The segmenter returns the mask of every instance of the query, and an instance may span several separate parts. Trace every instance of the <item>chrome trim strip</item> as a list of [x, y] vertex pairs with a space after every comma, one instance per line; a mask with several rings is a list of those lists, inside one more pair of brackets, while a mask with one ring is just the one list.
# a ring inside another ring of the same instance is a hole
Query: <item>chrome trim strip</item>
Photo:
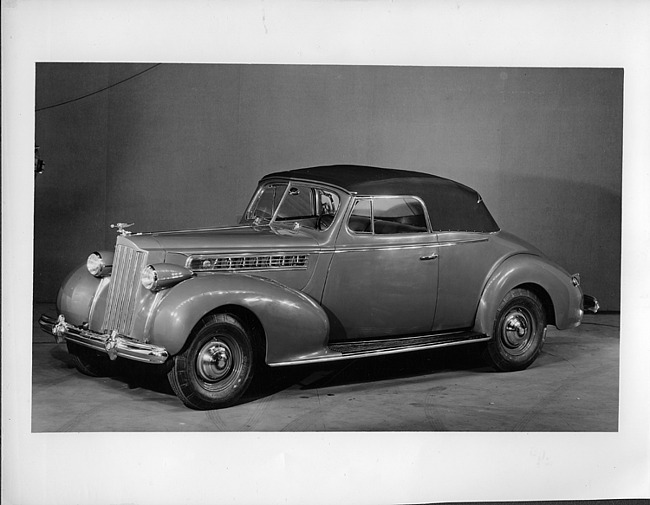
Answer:
[[487, 242], [489, 239], [485, 237], [480, 238], [442, 242], [421, 242], [412, 244], [396, 245], [370, 245], [347, 247], [334, 250], [335, 253], [356, 252], [365, 252], [373, 250], [389, 250], [414, 249], [424, 247], [448, 247], [470, 243]]
[[487, 242], [490, 239], [487, 237], [481, 237], [479, 238], [463, 239], [459, 240], [443, 241], [439, 242], [438, 245], [440, 247], [445, 247], [459, 245], [469, 243]]
[[357, 353], [344, 354], [340, 353], [334, 353], [323, 356], [319, 356], [314, 358], [310, 357], [289, 361], [274, 363], [269, 363], [268, 366], [275, 367], [312, 363], [318, 363], [334, 361], [339, 361], [369, 357], [396, 354], [424, 350], [454, 346], [488, 341], [492, 337], [486, 336], [484, 337], [458, 341], [424, 345], [404, 348], [399, 348], [395, 349], [366, 351]]
[[337, 249], [333, 252], [337, 254], [341, 253], [356, 252], [364, 252], [380, 250], [394, 250], [417, 249], [424, 247], [438, 247], [438, 243], [416, 243], [418, 244], [398, 245], [391, 246], [387, 245], [379, 245], [375, 246], [371, 245], [360, 246], [354, 247], [348, 247]]
[[70, 341], [109, 355], [113, 359], [118, 356], [128, 359], [153, 364], [163, 364], [169, 356], [165, 348], [140, 342], [116, 333], [110, 334], [104, 334], [82, 329], [67, 323], [62, 314], [57, 321], [42, 314], [39, 324], [43, 330], [54, 335], [58, 343], [62, 339]]
[[239, 224], [237, 225], [231, 225], [216, 227], [192, 228], [187, 229], [171, 230], [163, 230], [132, 233], [131, 236], [141, 236], [158, 235], [181, 234], [189, 234], [199, 232], [208, 232], [226, 230], [232, 230], [248, 228], [252, 226], [249, 224]]
[[204, 259], [220, 257], [245, 256], [279, 256], [320, 254], [333, 252], [334, 247], [317, 247], [311, 246], [301, 249], [286, 249], [282, 250], [274, 249], [261, 249], [252, 251], [230, 250], [221, 250], [217, 252], [199, 253], [193, 253], [185, 251], [181, 252], [177, 251], [170, 251], [168, 252], [186, 256], [189, 258], [199, 258]]

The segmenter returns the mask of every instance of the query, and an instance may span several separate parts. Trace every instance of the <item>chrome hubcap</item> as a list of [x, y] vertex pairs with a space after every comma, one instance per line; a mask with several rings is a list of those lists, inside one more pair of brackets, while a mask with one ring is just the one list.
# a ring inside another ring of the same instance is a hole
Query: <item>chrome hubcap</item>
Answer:
[[504, 333], [503, 331], [505, 345], [512, 349], [520, 348], [527, 343], [531, 333], [529, 319], [521, 309], [515, 309], [507, 315], [504, 325]]
[[232, 354], [230, 349], [227, 344], [219, 340], [212, 340], [204, 345], [198, 354], [197, 359], [197, 370], [202, 379], [209, 382], [213, 382], [218, 381], [229, 374], [232, 368]]

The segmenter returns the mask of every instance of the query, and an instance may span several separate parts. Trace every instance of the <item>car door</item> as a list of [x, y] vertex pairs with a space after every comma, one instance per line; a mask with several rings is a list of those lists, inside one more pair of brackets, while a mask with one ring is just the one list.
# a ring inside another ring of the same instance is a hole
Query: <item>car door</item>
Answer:
[[438, 256], [436, 235], [431, 233], [423, 202], [415, 197], [375, 197], [371, 198], [356, 198], [338, 236], [323, 294], [322, 304], [330, 316], [332, 340], [368, 339], [425, 333], [431, 330], [436, 306], [438, 278]]

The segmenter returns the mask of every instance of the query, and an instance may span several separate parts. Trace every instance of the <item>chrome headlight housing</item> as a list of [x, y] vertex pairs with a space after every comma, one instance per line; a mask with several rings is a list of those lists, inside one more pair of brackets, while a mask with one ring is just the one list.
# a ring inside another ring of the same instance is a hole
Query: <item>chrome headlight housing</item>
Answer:
[[154, 291], [157, 290], [158, 277], [157, 273], [155, 269], [152, 265], [149, 265], [143, 269], [141, 273], [141, 283], [144, 288]]
[[144, 268], [141, 273], [141, 283], [144, 288], [154, 292], [171, 287], [193, 276], [193, 272], [179, 265], [160, 263], [161, 264], [149, 265]]
[[96, 277], [101, 277], [111, 274], [113, 254], [109, 252], [101, 252], [95, 251], [88, 256], [86, 266], [90, 274]]

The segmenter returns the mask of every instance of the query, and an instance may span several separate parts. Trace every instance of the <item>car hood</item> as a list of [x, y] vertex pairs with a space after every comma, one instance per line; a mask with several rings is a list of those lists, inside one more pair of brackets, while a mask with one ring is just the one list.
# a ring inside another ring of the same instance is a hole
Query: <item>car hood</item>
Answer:
[[299, 251], [312, 249], [318, 245], [318, 241], [306, 231], [266, 226], [252, 226], [246, 225], [200, 230], [189, 230], [135, 234], [121, 237], [122, 241], [130, 241], [138, 248], [150, 251], [163, 251], [167, 253], [196, 254], [241, 252], [286, 251]]

